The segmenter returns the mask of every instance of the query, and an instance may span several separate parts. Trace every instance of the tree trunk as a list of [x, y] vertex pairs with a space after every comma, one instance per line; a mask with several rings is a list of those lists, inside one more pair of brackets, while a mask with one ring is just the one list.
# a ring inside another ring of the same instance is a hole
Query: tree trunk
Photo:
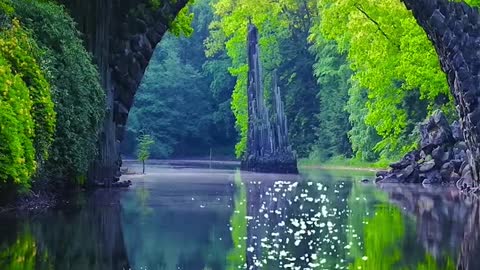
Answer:
[[142, 162], [143, 169], [142, 173], [145, 174], [145, 162], [143, 159]]

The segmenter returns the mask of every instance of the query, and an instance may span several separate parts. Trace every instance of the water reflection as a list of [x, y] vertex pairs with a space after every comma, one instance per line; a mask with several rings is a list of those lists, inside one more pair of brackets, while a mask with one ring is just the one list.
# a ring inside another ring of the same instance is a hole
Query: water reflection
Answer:
[[0, 250], [0, 269], [5, 270], [24, 269], [22, 270], [41, 269], [130, 269], [125, 252], [120, 223], [120, 207], [118, 201], [118, 194], [100, 190], [91, 194], [88, 201], [82, 196], [71, 202], [72, 206], [59, 209], [19, 221], [15, 218], [2, 217], [0, 225], [0, 232], [2, 239]]
[[449, 264], [453, 264], [453, 260], [457, 260], [456, 269], [480, 269], [480, 264], [478, 257], [480, 254], [480, 208], [480, 201], [475, 197], [467, 197], [461, 193], [454, 187], [449, 188], [441, 187], [422, 187], [390, 185], [385, 185], [381, 188], [388, 193], [392, 202], [400, 207], [407, 213], [416, 219], [416, 235], [419, 243], [436, 259], [442, 258], [447, 254], [452, 254]]
[[[232, 226], [232, 238], [237, 245], [232, 249], [232, 253], [236, 254], [235, 258], [240, 258], [245, 254], [246, 262], [239, 260], [236, 269], [455, 269], [451, 254], [442, 249], [445, 253], [439, 256], [417, 243], [415, 220], [409, 218], [395, 205], [390, 204], [386, 194], [377, 190], [371, 185], [365, 185], [348, 177], [344, 178], [323, 173], [312, 172], [299, 179], [283, 179], [279, 181], [256, 181], [259, 175], [241, 174], [243, 182], [235, 181], [239, 194], [235, 201], [240, 210], [234, 212], [233, 219], [237, 226]], [[246, 225], [240, 221], [239, 217], [244, 211], [245, 204], [248, 210], [245, 216]]]
[[359, 181], [369, 175], [342, 172], [306, 171], [300, 176], [254, 174], [225, 169], [183, 168], [153, 167], [150, 175], [136, 179], [133, 187], [124, 191], [109, 191], [99, 190], [87, 196], [80, 196], [67, 206], [28, 218], [0, 216], [0, 270], [33, 269], [39, 270], [62, 269], [81, 269], [104, 270], [129, 269], [138, 270], [163, 269], [167, 270], [302, 269], [480, 269], [480, 262], [474, 259], [480, 255], [480, 204], [478, 199], [464, 197], [454, 189], [412, 186], [384, 185], [379, 188], [372, 184], [364, 184]]
[[[229, 174], [214, 175], [206, 172], [198, 171], [198, 174], [187, 174], [163, 173], [155, 179], [141, 179], [139, 184], [134, 187], [135, 192], [127, 192], [122, 199], [122, 227], [129, 261], [132, 269], [136, 269], [217, 270], [225, 269], [227, 253], [231, 246], [230, 232], [228, 226], [232, 210], [233, 182]], [[196, 175], [196, 181], [191, 181], [192, 175]], [[224, 181], [214, 181], [219, 178]]]

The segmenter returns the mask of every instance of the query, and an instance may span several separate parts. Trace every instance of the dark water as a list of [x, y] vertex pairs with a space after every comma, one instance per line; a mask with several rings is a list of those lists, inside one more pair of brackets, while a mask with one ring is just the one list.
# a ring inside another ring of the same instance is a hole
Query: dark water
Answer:
[[125, 176], [134, 180], [134, 186], [124, 190], [100, 190], [73, 198], [66, 206], [30, 217], [0, 216], [0, 270], [27, 269], [70, 269], [108, 270], [113, 269], [218, 270], [229, 269], [409, 269], [480, 269], [480, 210], [478, 199], [462, 197], [455, 189], [446, 188], [436, 189], [417, 186], [384, 186], [380, 188], [359, 182], [370, 173], [330, 172], [315, 170], [304, 171], [301, 176], [267, 175], [237, 172], [232, 164], [215, 164], [212, 169], [206, 164], [189, 164], [181, 162], [174, 164], [158, 163], [147, 168], [148, 176]]

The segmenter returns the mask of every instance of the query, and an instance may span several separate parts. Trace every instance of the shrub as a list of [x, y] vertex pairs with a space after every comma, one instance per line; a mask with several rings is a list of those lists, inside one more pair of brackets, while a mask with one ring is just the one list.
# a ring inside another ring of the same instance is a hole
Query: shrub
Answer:
[[52, 88], [53, 98], [58, 121], [55, 136], [55, 141], [52, 147], [50, 157], [42, 173], [43, 178], [63, 179], [67, 178], [73, 181], [78, 178], [85, 176], [89, 166], [97, 151], [97, 140], [105, 110], [105, 95], [100, 83], [98, 71], [92, 62], [92, 58], [85, 48], [73, 20], [62, 7], [54, 3], [29, 0], [13, 0], [12, 4], [15, 10], [15, 14], [25, 26], [29, 28], [43, 52], [40, 58], [43, 67], [47, 72]]
[[41, 161], [47, 159], [49, 147], [53, 139], [53, 133], [55, 126], [55, 114], [50, 92], [50, 87], [34, 56], [35, 52], [38, 48], [17, 20], [14, 20], [11, 27], [0, 32], [0, 109], [0, 166], [0, 181], [2, 185], [13, 184], [28, 188], [30, 179], [37, 167], [36, 160]]

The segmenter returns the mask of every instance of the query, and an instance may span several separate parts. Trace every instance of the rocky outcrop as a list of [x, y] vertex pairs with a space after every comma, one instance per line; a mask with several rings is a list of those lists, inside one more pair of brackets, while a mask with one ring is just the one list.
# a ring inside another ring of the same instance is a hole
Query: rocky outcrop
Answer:
[[[434, 112], [430, 119], [420, 125], [420, 131], [421, 135], [420, 148], [409, 153], [400, 161], [390, 164], [391, 171], [382, 171], [377, 173], [377, 182], [414, 183], [433, 184], [446, 183], [450, 182], [459, 184], [463, 189], [472, 186], [473, 178], [472, 169], [467, 158], [468, 147], [464, 140], [459, 123], [455, 121], [451, 126], [442, 112], [438, 110]], [[468, 185], [463, 188], [462, 185]]]
[[479, 180], [480, 150], [480, 104], [479, 100], [480, 92], [480, 54], [477, 53], [480, 49], [480, 16], [478, 10], [469, 6], [462, 1], [438, 0], [402, 0], [411, 11], [419, 24], [424, 29], [435, 48], [438, 55], [442, 69], [447, 75], [448, 82], [456, 103], [461, 127], [465, 137], [466, 152], [469, 163], [467, 169], [471, 171], [475, 180]]
[[275, 115], [271, 119], [264, 98], [264, 92], [262, 80], [262, 72], [260, 60], [260, 52], [258, 42], [258, 29], [253, 25], [249, 23], [247, 44], [248, 50], [248, 63], [249, 67], [248, 78], [248, 122], [247, 149], [245, 158], [241, 164], [241, 168], [245, 170], [259, 172], [284, 173], [298, 173], [297, 165], [297, 161], [291, 150], [288, 141], [288, 136], [287, 123], [284, 111], [284, 106], [281, 98], [276, 71], [273, 75], [273, 105], [275, 109]]
[[89, 175], [91, 183], [100, 182], [107, 186], [111, 186], [113, 179], [120, 177], [121, 160], [119, 153], [119, 146], [123, 138], [128, 115], [136, 92], [155, 48], [180, 10], [187, 4], [188, 0], [177, 0], [159, 1], [159, 7], [154, 7], [151, 0], [64, 0], [62, 1], [78, 24], [78, 28], [84, 35], [86, 47], [93, 55], [101, 76], [101, 81], [106, 93], [107, 104], [103, 130], [100, 136], [98, 157], [92, 166]]

